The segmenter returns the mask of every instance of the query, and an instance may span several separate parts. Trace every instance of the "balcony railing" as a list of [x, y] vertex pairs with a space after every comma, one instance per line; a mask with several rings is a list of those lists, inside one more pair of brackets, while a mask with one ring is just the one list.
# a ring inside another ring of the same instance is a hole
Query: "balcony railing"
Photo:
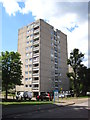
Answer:
[[33, 70], [39, 70], [39, 66], [35, 67], [33, 67]]
[[35, 32], [33, 33], [37, 33], [41, 30], [37, 29], [33, 31]]
[[34, 29], [35, 28], [40, 26], [39, 22], [38, 24], [34, 25]]
[[34, 47], [33, 50], [34, 51], [39, 50], [39, 45], [38, 47]]
[[39, 73], [34, 73], [31, 75], [35, 76], [39, 76]]
[[39, 53], [33, 53], [33, 57], [39, 56]]
[[33, 79], [32, 84], [39, 84], [39, 80], [34, 80]]
[[39, 44], [39, 40], [35, 40], [37, 41], [33, 41], [33, 45], [35, 45]]
[[38, 38], [39, 37], [39, 33], [38, 35], [34, 35], [34, 39]]
[[33, 87], [32, 90], [39, 90], [39, 87]]

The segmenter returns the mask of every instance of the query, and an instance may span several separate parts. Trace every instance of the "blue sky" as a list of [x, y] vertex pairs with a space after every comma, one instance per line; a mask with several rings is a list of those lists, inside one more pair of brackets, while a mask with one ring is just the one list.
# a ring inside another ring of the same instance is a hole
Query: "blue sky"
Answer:
[[[2, 29], [2, 51], [7, 51], [5, 50], [12, 51], [17, 51], [18, 37], [18, 29], [40, 18], [45, 20], [50, 24], [56, 28], [67, 34], [68, 50], [68, 56], [73, 49], [76, 48], [80, 49], [81, 52], [85, 54], [84, 64], [88, 66], [88, 25], [88, 2], [79, 2], [80, 0], [77, 2], [69, 2], [69, 0], [65, 0], [64, 2], [56, 2], [56, 0], [49, 0], [47, 3], [47, 0], [0, 0], [0, 13], [2, 8], [2, 16], [1, 18], [1, 13], [0, 15], [2, 22], [0, 20], [0, 24], [3, 26], [0, 29], [1, 31]], [[2, 7], [1, 5], [2, 3]], [[0, 38], [1, 39], [1, 35]], [[0, 42], [1, 44], [1, 41]]]
[[18, 36], [18, 29], [34, 21], [34, 18], [31, 13], [27, 14], [24, 15], [18, 12], [17, 12], [15, 16], [11, 15], [11, 16], [5, 12], [5, 8], [3, 6], [2, 8], [2, 41], [3, 39], [2, 44], [2, 51], [7, 51], [5, 50], [12, 51], [17, 51]]

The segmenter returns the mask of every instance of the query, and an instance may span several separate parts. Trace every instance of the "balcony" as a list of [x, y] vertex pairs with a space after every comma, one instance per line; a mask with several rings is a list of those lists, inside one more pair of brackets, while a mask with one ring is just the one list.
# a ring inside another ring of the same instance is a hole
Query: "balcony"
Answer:
[[39, 22], [38, 24], [36, 24], [34, 25], [34, 29], [39, 28], [40, 24]]
[[[35, 62], [39, 61], [39, 57], [37, 56], [38, 57], [33, 57], [33, 62]], [[35, 67], [36, 67], [36, 66], [35, 65]]]
[[55, 83], [59, 82], [57, 81], [59, 80], [55, 80]]
[[39, 87], [33, 87], [32, 90], [39, 90]]
[[39, 74], [40, 73], [33, 73], [33, 76], [37, 76], [38, 78]]
[[39, 39], [33, 41], [33, 45], [35, 45], [39, 44]]
[[33, 47], [33, 51], [39, 50], [39, 46], [37, 47]]
[[34, 92], [39, 92], [39, 87], [33, 87], [32, 90]]
[[39, 38], [39, 34], [36, 35], [35, 34], [33, 39], [35, 39]]
[[33, 79], [32, 84], [39, 84], [39, 80], [34, 80]]
[[39, 33], [39, 31], [41, 30], [38, 29], [34, 30], [34, 34]]
[[39, 70], [39, 64], [37, 63], [35, 64], [33, 64], [33, 70]]
[[39, 56], [39, 50], [35, 51], [33, 51], [33, 58]]
[[[35, 57], [39, 56], [39, 53], [33, 53], [33, 57]], [[35, 60], [35, 62], [36, 62], [36, 61]]]
[[33, 67], [33, 71], [38, 70], [39, 70], [39, 67]]
[[34, 72], [35, 70], [39, 70], [39, 66], [37, 67], [33, 67]]

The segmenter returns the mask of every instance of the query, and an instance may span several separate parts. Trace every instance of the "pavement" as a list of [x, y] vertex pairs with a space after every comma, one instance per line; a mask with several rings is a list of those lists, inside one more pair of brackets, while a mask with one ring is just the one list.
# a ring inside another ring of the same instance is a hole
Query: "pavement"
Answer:
[[82, 102], [82, 105], [85, 101], [86, 102], [88, 103], [87, 106], [88, 106], [89, 102], [89, 98], [74, 98], [70, 99], [66, 98], [67, 99], [63, 98], [65, 99], [59, 99], [59, 101], [55, 101], [57, 102], [53, 103], [59, 106], [63, 106], [72, 105], [76, 104], [74, 105], [81, 104]]

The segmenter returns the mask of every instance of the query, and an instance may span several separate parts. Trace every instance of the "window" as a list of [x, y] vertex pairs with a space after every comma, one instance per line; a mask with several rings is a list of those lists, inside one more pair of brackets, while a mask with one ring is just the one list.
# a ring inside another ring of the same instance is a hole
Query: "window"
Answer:
[[30, 32], [33, 32], [33, 28], [32, 29], [31, 27]]
[[37, 83], [36, 85], [33, 86], [35, 87], [39, 87]]
[[29, 36], [27, 36], [27, 39], [29, 39]]
[[27, 64], [28, 60], [28, 59], [26, 59], [25, 61]]
[[31, 74], [31, 71], [29, 71], [29, 74]]
[[60, 39], [60, 36], [57, 35], [57, 38]]
[[35, 38], [33, 42], [38, 41], [39, 40], [39, 36], [38, 38]]
[[53, 49], [51, 49], [51, 54], [53, 54]]
[[58, 33], [54, 31], [54, 35], [56, 36], [57, 34]]
[[55, 74], [58, 74], [58, 70], [55, 70]]
[[35, 53], [39, 53], [39, 50], [33, 52], [35, 55]]
[[26, 47], [26, 50], [28, 50], [28, 47]]
[[30, 50], [32, 47], [33, 46], [30, 46]]
[[25, 80], [28, 80], [28, 78], [25, 78]]
[[51, 57], [55, 57], [54, 56], [51, 52]]
[[56, 64], [58, 61], [56, 57], [55, 60]]
[[54, 48], [57, 53], [57, 47], [54, 47]]
[[28, 35], [30, 32], [30, 30], [28, 30], [27, 33]]
[[28, 85], [25, 85], [25, 87], [28, 87]]
[[28, 68], [28, 65], [25, 65], [25, 68]]
[[29, 27], [33, 28], [33, 24]]
[[58, 85], [55, 85], [55, 87], [58, 87]]
[[51, 40], [53, 40], [53, 37], [51, 35]]
[[55, 76], [55, 80], [58, 81], [58, 76]]
[[32, 61], [32, 58], [30, 58], [29, 61]]
[[54, 66], [51, 66], [51, 69], [54, 69]]
[[29, 41], [27, 41], [27, 46], [29, 43]]
[[58, 44], [54, 43], [55, 47], [57, 47], [57, 45]]
[[51, 46], [55, 45], [53, 44], [55, 43], [51, 43]]
[[55, 68], [58, 68], [58, 66], [59, 65], [55, 64]]
[[33, 34], [31, 34], [30, 36], [32, 39], [33, 35]]
[[30, 40], [30, 43], [34, 42], [32, 41], [34, 40]]
[[30, 29], [30, 25], [26, 27], [28, 28], [29, 29]]
[[39, 80], [39, 78], [37, 77], [35, 77], [34, 80]]
[[27, 75], [28, 73], [26, 70], [25, 74]]
[[32, 79], [33, 78], [29, 78], [30, 82]]
[[34, 73], [39, 73], [39, 71], [37, 70], [35, 71], [32, 72]]
[[54, 31], [51, 31], [51, 35], [54, 35]]
[[60, 46], [58, 46], [59, 51], [60, 50]]
[[32, 87], [32, 85], [29, 85], [29, 87]]
[[29, 63], [29, 67], [32, 67], [31, 63], [30, 65]]
[[60, 41], [58, 39], [58, 44], [60, 44]]
[[59, 55], [56, 53], [54, 53], [55, 57], [57, 57]]
[[29, 56], [29, 53], [26, 53], [26, 56]]

